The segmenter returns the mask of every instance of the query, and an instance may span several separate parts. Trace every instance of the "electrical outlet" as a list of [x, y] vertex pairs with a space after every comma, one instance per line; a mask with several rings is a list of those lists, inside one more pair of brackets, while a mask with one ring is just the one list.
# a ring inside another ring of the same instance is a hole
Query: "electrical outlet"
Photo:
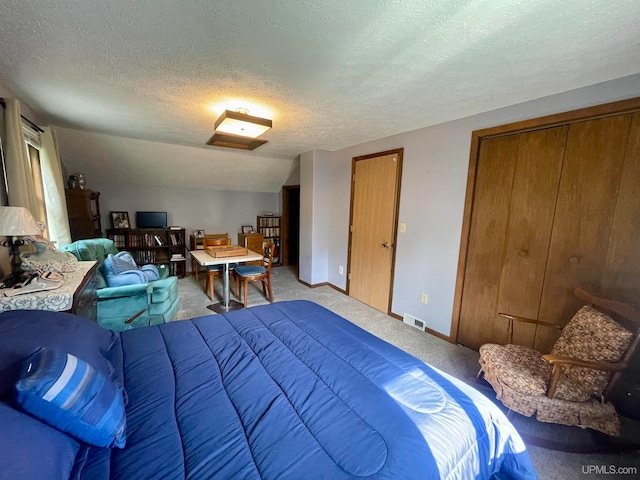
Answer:
[[344, 271], [343, 266], [339, 266], [339, 274], [342, 275], [344, 274]]
[[400, 226], [400, 233], [405, 233], [406, 231], [406, 223], [401, 223]]
[[428, 301], [428, 297], [427, 293], [422, 293], [421, 297], [421, 301], [423, 304], [427, 304]]

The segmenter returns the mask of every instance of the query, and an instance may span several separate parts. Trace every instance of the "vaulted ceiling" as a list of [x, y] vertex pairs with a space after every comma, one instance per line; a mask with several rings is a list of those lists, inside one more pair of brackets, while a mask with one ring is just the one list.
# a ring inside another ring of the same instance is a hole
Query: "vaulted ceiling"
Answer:
[[[219, 0], [215, 1], [45, 0], [0, 2], [0, 79], [36, 112], [41, 121], [58, 127], [61, 152], [66, 167], [111, 181], [242, 190], [277, 191], [295, 167], [296, 155], [314, 149], [336, 149], [572, 89], [640, 72], [640, 2], [636, 0], [431, 0]], [[262, 136], [270, 142], [252, 152], [206, 146], [216, 119], [224, 109], [248, 108], [250, 114], [271, 118], [275, 127]], [[227, 171], [227, 178], [209, 173]]]

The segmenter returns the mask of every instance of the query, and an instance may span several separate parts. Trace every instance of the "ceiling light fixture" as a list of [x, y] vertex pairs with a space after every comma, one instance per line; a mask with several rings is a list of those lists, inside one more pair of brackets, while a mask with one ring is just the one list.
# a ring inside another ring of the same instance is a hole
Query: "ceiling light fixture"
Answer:
[[248, 115], [248, 110], [244, 109], [238, 109], [235, 111], [226, 110], [215, 123], [214, 130], [218, 133], [237, 135], [246, 137], [255, 138], [261, 135], [272, 128], [272, 120]]
[[218, 119], [214, 125], [214, 134], [207, 142], [208, 145], [248, 150], [252, 150], [268, 142], [267, 140], [257, 140], [256, 138], [272, 128], [272, 120], [254, 116], [248, 115], [248, 110], [244, 109], [237, 109], [236, 111], [226, 110]]

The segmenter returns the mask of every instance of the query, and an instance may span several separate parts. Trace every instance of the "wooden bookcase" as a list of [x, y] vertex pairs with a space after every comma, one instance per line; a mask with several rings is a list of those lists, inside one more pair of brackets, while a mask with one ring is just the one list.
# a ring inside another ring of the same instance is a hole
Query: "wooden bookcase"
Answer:
[[98, 238], [102, 237], [102, 230], [99, 203], [100, 192], [94, 191], [87, 189], [65, 189], [65, 193], [72, 241], [93, 238]]
[[273, 215], [258, 215], [256, 220], [257, 232], [263, 234], [265, 243], [273, 242], [275, 246], [273, 261], [273, 265], [279, 265], [281, 261], [280, 255], [281, 235], [281, 217]]
[[169, 275], [174, 275], [183, 278], [186, 273], [186, 260], [185, 229], [157, 228], [159, 229], [107, 229], [107, 238], [111, 239], [120, 251], [129, 251], [139, 266], [147, 264], [166, 265], [169, 270]]

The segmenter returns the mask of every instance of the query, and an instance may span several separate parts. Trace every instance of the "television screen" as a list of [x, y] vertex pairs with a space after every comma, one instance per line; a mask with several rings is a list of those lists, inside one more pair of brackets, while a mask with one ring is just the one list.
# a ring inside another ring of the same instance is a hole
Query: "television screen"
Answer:
[[167, 228], [167, 212], [138, 211], [136, 214], [136, 224], [137, 228]]

